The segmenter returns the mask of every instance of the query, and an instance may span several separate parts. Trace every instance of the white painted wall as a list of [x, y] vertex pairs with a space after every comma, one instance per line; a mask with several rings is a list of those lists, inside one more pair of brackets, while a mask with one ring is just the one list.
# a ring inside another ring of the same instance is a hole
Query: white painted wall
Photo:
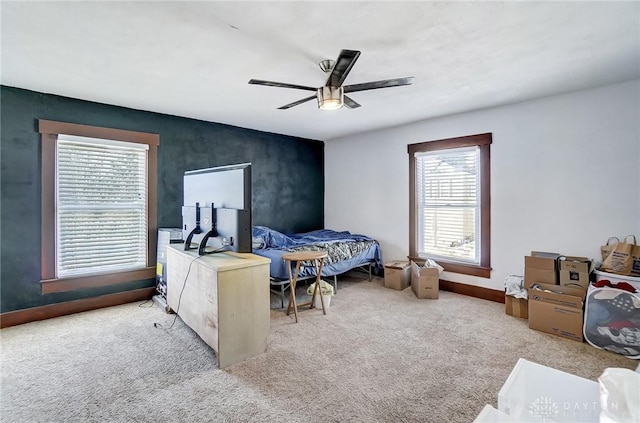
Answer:
[[408, 253], [408, 161], [407, 144], [487, 132], [492, 132], [491, 163], [492, 214], [491, 255], [492, 270], [490, 279], [445, 273], [443, 279], [502, 290], [504, 278], [511, 274], [523, 275], [523, 256], [534, 250], [598, 258], [600, 245], [610, 236], [640, 235], [640, 79], [628, 82], [496, 108], [426, 120], [404, 126], [327, 141], [325, 147], [325, 227], [366, 234], [380, 241], [385, 261], [405, 258]]

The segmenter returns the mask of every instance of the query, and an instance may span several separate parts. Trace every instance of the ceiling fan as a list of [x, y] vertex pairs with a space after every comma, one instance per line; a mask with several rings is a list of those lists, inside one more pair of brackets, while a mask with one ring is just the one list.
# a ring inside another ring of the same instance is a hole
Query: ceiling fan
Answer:
[[313, 95], [277, 108], [284, 110], [317, 98], [319, 108], [323, 110], [335, 110], [341, 108], [344, 104], [349, 110], [362, 106], [345, 94], [359, 91], [407, 85], [412, 84], [414, 77], [397, 78], [343, 86], [343, 83], [360, 55], [361, 51], [351, 50], [341, 50], [336, 61], [330, 60], [324, 60], [319, 63], [320, 68], [328, 75], [326, 82], [323, 86], [315, 88], [301, 85], [253, 79], [248, 82], [252, 84], [314, 91]]

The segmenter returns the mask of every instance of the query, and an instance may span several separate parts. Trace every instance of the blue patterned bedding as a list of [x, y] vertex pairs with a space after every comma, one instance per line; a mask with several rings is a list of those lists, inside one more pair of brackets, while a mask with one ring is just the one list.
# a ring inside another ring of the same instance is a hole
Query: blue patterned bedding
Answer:
[[[367, 236], [355, 234], [345, 231], [339, 232], [328, 229], [317, 230], [305, 233], [293, 234], [284, 234], [263, 226], [253, 226], [253, 253], [271, 259], [270, 272], [271, 277], [277, 279], [288, 279], [288, 270], [282, 257], [286, 252], [303, 251], [324, 251], [329, 253], [321, 272], [322, 276], [332, 276], [344, 273], [349, 270], [373, 262], [377, 270], [382, 268], [382, 256], [378, 242]], [[302, 262], [299, 277], [314, 276], [316, 271], [310, 263]]]

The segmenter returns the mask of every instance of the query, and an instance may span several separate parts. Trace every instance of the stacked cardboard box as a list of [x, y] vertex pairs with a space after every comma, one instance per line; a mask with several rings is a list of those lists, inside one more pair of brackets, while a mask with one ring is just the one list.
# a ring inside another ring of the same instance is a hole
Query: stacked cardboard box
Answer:
[[593, 269], [593, 262], [589, 259], [585, 257], [579, 257], [568, 256], [560, 258], [559, 277], [560, 285], [578, 288], [588, 289], [590, 274]]
[[[525, 284], [529, 293], [528, 306], [529, 328], [582, 342], [583, 305], [588, 283], [588, 271], [586, 277], [579, 272], [575, 276], [576, 270], [583, 270], [582, 257], [565, 257], [558, 254], [532, 251], [531, 255], [525, 257]], [[571, 281], [571, 271], [575, 272], [573, 278], [578, 278], [577, 284], [561, 283], [563, 281]], [[584, 288], [578, 284], [586, 280]]]
[[384, 287], [397, 290], [402, 290], [408, 287], [411, 281], [410, 274], [410, 265], [408, 261], [393, 261], [385, 264], [384, 275]]
[[583, 306], [586, 293], [586, 289], [558, 285], [539, 283], [534, 283], [529, 288], [529, 328], [582, 342], [583, 338]]
[[558, 265], [558, 261], [561, 255], [556, 253], [551, 253], [532, 251], [530, 256], [525, 256], [525, 269], [524, 282], [526, 287], [529, 287], [531, 284], [536, 283], [557, 284], [558, 278], [557, 273]]

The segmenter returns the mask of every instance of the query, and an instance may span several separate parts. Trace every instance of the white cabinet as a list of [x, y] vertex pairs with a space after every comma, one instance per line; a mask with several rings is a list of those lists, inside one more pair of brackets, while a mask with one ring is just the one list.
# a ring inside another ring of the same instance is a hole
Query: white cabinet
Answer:
[[175, 244], [167, 246], [167, 302], [169, 307], [210, 346], [215, 350], [219, 366], [221, 369], [266, 351], [270, 328], [270, 310], [269, 259], [249, 253], [235, 253], [229, 252], [198, 256], [197, 252], [183, 251], [183, 244]]

